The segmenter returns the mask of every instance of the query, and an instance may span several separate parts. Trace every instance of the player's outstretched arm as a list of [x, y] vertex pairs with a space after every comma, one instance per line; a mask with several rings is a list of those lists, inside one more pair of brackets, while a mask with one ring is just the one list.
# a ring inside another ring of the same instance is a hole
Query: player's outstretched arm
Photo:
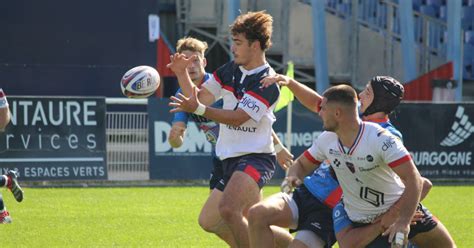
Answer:
[[184, 136], [186, 128], [186, 124], [183, 122], [176, 122], [172, 125], [168, 139], [168, 142], [172, 148], [178, 148], [182, 146], [184, 138]]
[[314, 112], [319, 112], [319, 106], [318, 108], [319, 102], [323, 99], [318, 93], [307, 86], [287, 76], [279, 74], [275, 75], [266, 77], [261, 82], [263, 87], [267, 87], [272, 84], [277, 83], [281, 85], [286, 86], [290, 89], [299, 101], [308, 109]]
[[169, 103], [169, 106], [173, 107], [170, 111], [171, 113], [175, 113], [180, 111], [184, 111], [189, 113], [193, 113], [207, 118], [219, 123], [226, 124], [234, 126], [240, 126], [251, 118], [245, 111], [238, 107], [236, 110], [228, 110], [215, 108], [211, 107], [207, 107], [198, 100], [197, 92], [198, 90], [197, 88], [193, 88], [191, 97], [187, 97], [179, 93], [176, 97], [174, 96], [171, 97], [172, 102]]
[[404, 192], [398, 201], [391, 207], [399, 210], [399, 216], [395, 223], [391, 225], [382, 235], [389, 235], [389, 240], [393, 240], [396, 234], [400, 232], [405, 235], [405, 242], [407, 242], [407, 237], [410, 229], [409, 226], [413, 217], [420, 198], [422, 187], [422, 182], [421, 177], [412, 160], [411, 159], [391, 169], [400, 177], [403, 182], [405, 186]]

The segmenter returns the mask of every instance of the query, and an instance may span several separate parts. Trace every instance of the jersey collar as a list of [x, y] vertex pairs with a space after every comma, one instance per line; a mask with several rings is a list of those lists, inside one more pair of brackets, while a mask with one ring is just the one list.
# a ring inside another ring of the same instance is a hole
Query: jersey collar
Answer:
[[258, 73], [271, 66], [267, 63], [264, 64], [258, 67], [251, 70], [245, 70], [243, 66], [239, 66], [239, 68], [243, 74], [248, 75], [250, 75]]
[[344, 146], [340, 140], [339, 138], [338, 141], [339, 150], [345, 154], [352, 155], [355, 150], [358, 146], [361, 140], [364, 133], [365, 127], [365, 123], [362, 121], [360, 121], [359, 124], [359, 130], [355, 140], [354, 141], [354, 142], [346, 153]]

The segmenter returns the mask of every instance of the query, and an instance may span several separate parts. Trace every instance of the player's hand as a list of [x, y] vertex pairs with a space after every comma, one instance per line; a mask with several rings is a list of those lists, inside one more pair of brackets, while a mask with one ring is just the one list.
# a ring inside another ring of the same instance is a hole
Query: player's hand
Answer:
[[169, 106], [173, 107], [170, 111], [170, 113], [174, 113], [182, 111], [190, 113], [193, 113], [197, 108], [200, 103], [199, 102], [197, 97], [197, 93], [198, 91], [196, 87], [193, 87], [192, 93], [190, 97], [187, 97], [180, 93], [179, 92], [178, 97], [172, 96], [169, 98], [173, 101], [169, 103]]
[[294, 176], [288, 176], [284, 179], [288, 181], [289, 186], [293, 188], [297, 187], [302, 184], [302, 181], [298, 178]]
[[301, 185], [302, 181], [297, 178], [292, 176], [289, 176], [285, 177], [280, 187], [282, 193], [290, 194], [293, 190], [296, 187], [300, 185]]
[[281, 152], [280, 150], [277, 154], [277, 161], [281, 168], [284, 170], [288, 169], [291, 165], [292, 165], [294, 156], [290, 153], [286, 147], [282, 147]]
[[411, 221], [411, 225], [415, 225], [417, 222], [422, 220], [424, 216], [424, 213], [421, 211], [417, 210], [416, 212], [415, 210], [415, 213]]
[[265, 88], [275, 83], [277, 83], [282, 86], [285, 86], [289, 84], [291, 79], [288, 77], [284, 75], [279, 74], [275, 74], [275, 75], [265, 77], [265, 78], [261, 80], [262, 87]]
[[191, 56], [190, 58], [185, 58], [187, 57], [183, 54], [176, 53], [172, 55], [170, 55], [170, 60], [171, 62], [166, 66], [169, 68], [176, 74], [179, 73], [186, 72], [186, 68], [193, 62], [196, 57], [196, 55]]
[[406, 245], [408, 242], [408, 235], [410, 231], [410, 227], [409, 223], [408, 225], [400, 221], [400, 219], [399, 219], [386, 230], [384, 232], [382, 235], [383, 236], [389, 235], [388, 239], [390, 243], [398, 241], [401, 243], [401, 239], [403, 239], [403, 245]]

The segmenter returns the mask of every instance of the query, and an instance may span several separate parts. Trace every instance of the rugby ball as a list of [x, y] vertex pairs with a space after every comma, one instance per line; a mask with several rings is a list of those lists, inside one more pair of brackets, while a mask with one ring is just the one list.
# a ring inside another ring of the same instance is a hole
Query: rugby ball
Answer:
[[123, 76], [120, 83], [121, 89], [124, 96], [131, 98], [145, 98], [155, 93], [158, 88], [160, 84], [160, 77], [158, 72], [154, 68], [147, 66], [142, 65], [133, 68], [127, 71]]

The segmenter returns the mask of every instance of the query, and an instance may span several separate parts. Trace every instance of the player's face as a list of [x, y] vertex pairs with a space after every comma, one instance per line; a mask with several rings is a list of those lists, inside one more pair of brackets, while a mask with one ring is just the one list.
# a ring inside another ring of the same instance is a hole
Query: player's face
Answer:
[[359, 93], [359, 97], [361, 105], [360, 108], [361, 113], [364, 113], [367, 108], [371, 105], [374, 99], [374, 95], [373, 90], [370, 83], [368, 83], [363, 91]]
[[234, 57], [234, 61], [236, 64], [244, 66], [250, 63], [252, 55], [252, 50], [251, 43], [246, 39], [244, 34], [237, 34], [232, 36], [233, 43], [231, 47], [231, 50]]
[[194, 55], [197, 55], [196, 56], [192, 62], [187, 68], [189, 74], [192, 81], [196, 84], [200, 83], [205, 73], [205, 67], [207, 63], [206, 59], [203, 57], [201, 53], [187, 50], [186, 50], [181, 53], [187, 57], [185, 58], [190, 58]]
[[327, 104], [327, 99], [323, 98], [321, 102], [319, 114], [322, 119], [323, 123], [323, 129], [326, 131], [335, 131], [337, 127], [338, 126], [334, 116], [335, 116], [335, 107], [330, 104]]

